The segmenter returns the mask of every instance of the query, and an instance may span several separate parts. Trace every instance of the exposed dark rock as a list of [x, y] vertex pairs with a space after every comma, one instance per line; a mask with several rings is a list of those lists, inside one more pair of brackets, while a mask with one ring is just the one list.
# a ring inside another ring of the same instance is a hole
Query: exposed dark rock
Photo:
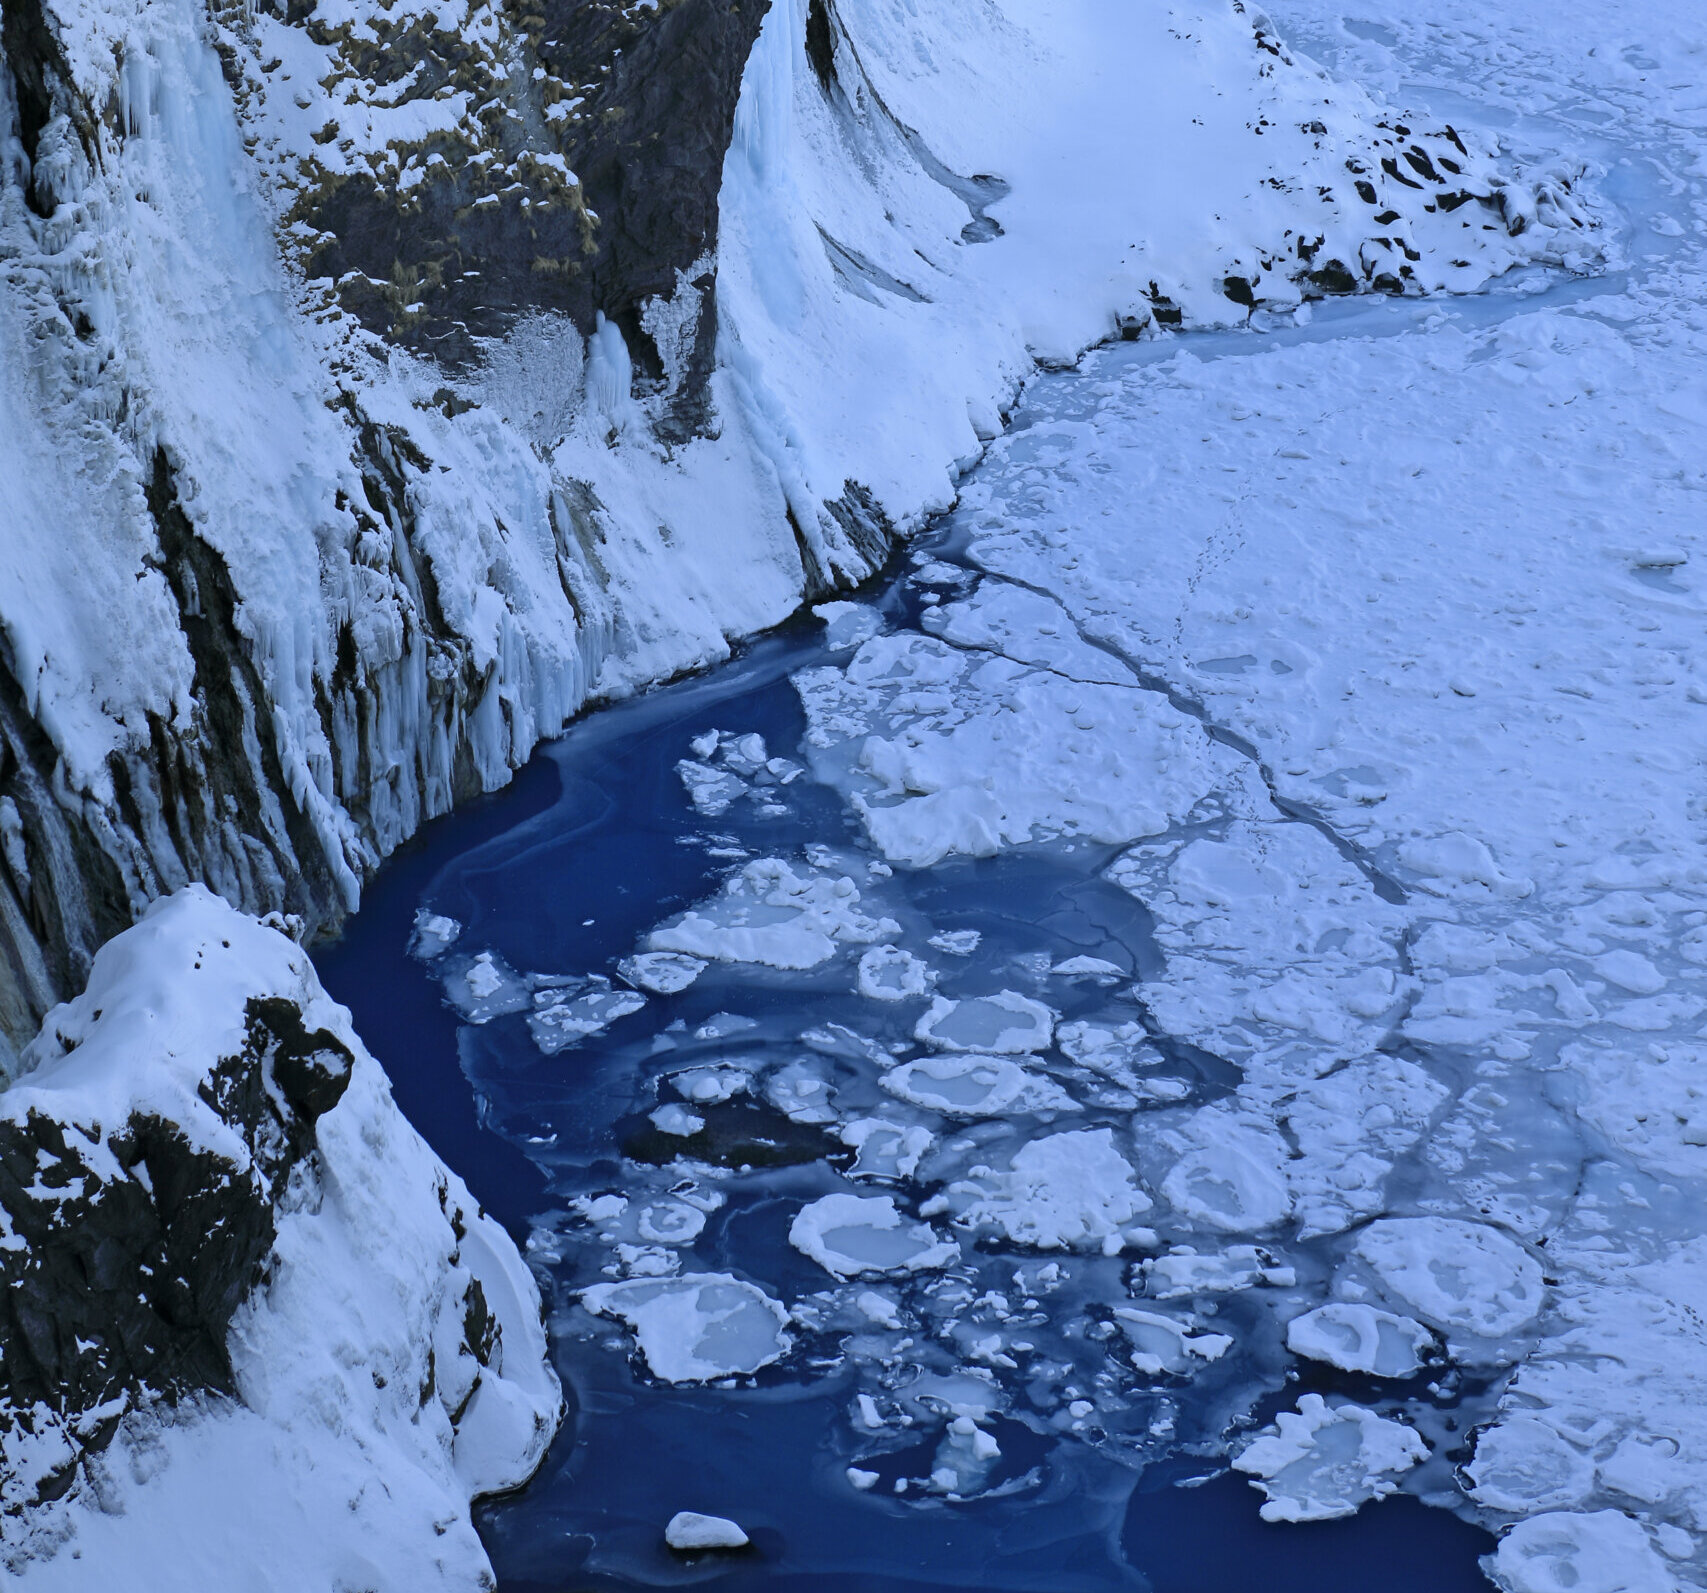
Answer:
[[[147, 1113], [113, 1125], [65, 1123], [36, 1110], [0, 1122], [0, 1209], [7, 1232], [24, 1242], [0, 1246], [0, 1493], [6, 1513], [16, 1513], [69, 1487], [81, 1455], [104, 1446], [126, 1409], [205, 1391], [231, 1392], [232, 1370], [226, 1340], [230, 1319], [253, 1285], [274, 1240], [276, 1203], [298, 1166], [313, 1154], [316, 1121], [339, 1102], [355, 1059], [336, 1035], [307, 1028], [295, 1003], [272, 997], [248, 1002], [243, 1048], [211, 1065], [197, 1092], [220, 1120], [238, 1134], [247, 1154], [240, 1164], [190, 1140], [181, 1126]], [[51, 1431], [60, 1435], [62, 1455], [43, 1475], [4, 1478], [8, 1441]]]

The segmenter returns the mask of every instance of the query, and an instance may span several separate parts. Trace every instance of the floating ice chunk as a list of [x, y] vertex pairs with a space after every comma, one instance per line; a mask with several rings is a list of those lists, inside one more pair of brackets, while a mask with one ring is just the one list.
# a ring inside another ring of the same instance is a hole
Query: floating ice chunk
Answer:
[[458, 961], [446, 970], [443, 981], [446, 996], [469, 1024], [482, 1025], [496, 1017], [525, 1010], [531, 1003], [531, 984], [489, 951], [482, 951], [466, 962]]
[[951, 931], [943, 931], [931, 936], [928, 943], [931, 947], [945, 954], [960, 957], [969, 957], [975, 953], [982, 939], [981, 931], [967, 929]]
[[927, 994], [931, 981], [930, 971], [924, 963], [905, 950], [889, 946], [874, 947], [863, 954], [858, 965], [858, 989], [863, 996], [884, 1001], [896, 1001]]
[[749, 1545], [750, 1538], [739, 1525], [729, 1519], [682, 1510], [672, 1517], [666, 1528], [665, 1541], [671, 1549], [684, 1552], [717, 1549], [738, 1549]]
[[1004, 1057], [957, 1054], [927, 1056], [892, 1069], [879, 1080], [886, 1090], [907, 1102], [946, 1114], [975, 1117], [1007, 1113], [1055, 1110], [1078, 1111], [1078, 1103], [1059, 1086]]
[[1478, 1435], [1473, 1460], [1464, 1468], [1472, 1483], [1471, 1497], [1487, 1508], [1525, 1515], [1570, 1507], [1582, 1501], [1594, 1487], [1596, 1467], [1592, 1457], [1582, 1452], [1547, 1423], [1529, 1415], [1510, 1415]]
[[704, 817], [719, 817], [726, 813], [732, 803], [748, 789], [746, 782], [727, 770], [719, 769], [705, 763], [684, 759], [676, 763], [677, 772], [696, 811]]
[[742, 776], [755, 774], [769, 763], [769, 754], [764, 737], [756, 733], [733, 735], [724, 732], [720, 737], [719, 753], [724, 763]]
[[607, 980], [597, 976], [567, 987], [548, 987], [533, 993], [534, 1011], [529, 1015], [528, 1026], [536, 1046], [547, 1055], [553, 1055], [605, 1030], [610, 1024], [643, 1008], [648, 998], [634, 991], [613, 989]]
[[1428, 1447], [1413, 1428], [1352, 1404], [1330, 1407], [1319, 1394], [1304, 1394], [1296, 1412], [1280, 1412], [1273, 1427], [1257, 1437], [1232, 1462], [1234, 1468], [1251, 1476], [1268, 1498], [1260, 1513], [1266, 1521], [1301, 1521], [1330, 1519], [1353, 1514], [1364, 1502], [1396, 1491], [1394, 1477], [1428, 1458]]
[[889, 1195], [864, 1197], [841, 1193], [824, 1196], [801, 1209], [792, 1222], [789, 1237], [794, 1246], [836, 1276], [846, 1278], [860, 1274], [935, 1269], [959, 1258], [959, 1245], [941, 1239], [927, 1222], [907, 1223]]
[[1142, 1025], [1134, 1020], [1114, 1027], [1079, 1021], [1060, 1025], [1056, 1037], [1061, 1049], [1070, 1059], [1104, 1073], [1120, 1077], [1129, 1068], [1156, 1066], [1164, 1060], [1162, 1053], [1150, 1042]]
[[1502, 871], [1485, 843], [1459, 830], [1435, 838], [1410, 842], [1399, 848], [1399, 860], [1419, 878], [1424, 888], [1438, 895], [1492, 895], [1498, 899], [1515, 900], [1529, 896], [1534, 888], [1531, 880], [1511, 876]]
[[712, 728], [691, 739], [689, 745], [695, 757], [701, 760], [708, 760], [716, 754], [720, 738], [720, 732]]
[[1126, 970], [1115, 964], [1104, 959], [1081, 955], [1063, 961], [1054, 965], [1050, 970], [1051, 976], [1074, 978], [1094, 977], [1100, 979], [1118, 979], [1126, 976]]
[[1482, 1562], [1504, 1593], [1675, 1593], [1677, 1582], [1650, 1543], [1641, 1525], [1616, 1510], [1587, 1513], [1548, 1513], [1520, 1522], [1502, 1540], [1496, 1553]]
[[1666, 979], [1649, 959], [1624, 947], [1607, 952], [1595, 959], [1593, 966], [1597, 976], [1635, 995], [1650, 996], [1658, 993], [1666, 985]]
[[868, 1290], [860, 1293], [855, 1300], [856, 1307], [867, 1319], [892, 1331], [902, 1327], [902, 1319], [896, 1304], [891, 1298], [875, 1291]]
[[680, 1103], [670, 1102], [659, 1107], [650, 1114], [650, 1120], [659, 1131], [666, 1134], [686, 1138], [696, 1135], [705, 1128], [705, 1119]]
[[973, 1494], [983, 1487], [1001, 1454], [999, 1444], [994, 1436], [982, 1428], [968, 1415], [960, 1415], [951, 1420], [933, 1459], [930, 1483], [934, 1490], [963, 1497]]
[[646, 990], [661, 994], [675, 994], [691, 985], [708, 964], [699, 958], [672, 952], [645, 952], [629, 957], [618, 964], [618, 971], [625, 980]]
[[1186, 1325], [1172, 1317], [1135, 1308], [1121, 1307], [1113, 1312], [1133, 1347], [1129, 1358], [1136, 1369], [1149, 1376], [1190, 1373], [1196, 1363], [1217, 1360], [1233, 1345], [1233, 1337], [1223, 1334], [1189, 1332]]
[[915, 1028], [915, 1038], [938, 1049], [998, 1053], [1023, 1053], [1043, 1050], [1051, 1043], [1054, 1015], [1048, 1007], [1017, 992], [1002, 990], [992, 995], [961, 1000], [937, 997]]
[[860, 894], [852, 879], [797, 874], [783, 859], [756, 859], [727, 881], [722, 894], [648, 936], [647, 950], [677, 952], [708, 960], [759, 963], [790, 970], [816, 967], [834, 954], [838, 943], [866, 944], [899, 932], [899, 925], [887, 918], [875, 919], [859, 911]]
[[857, 1152], [850, 1176], [895, 1179], [911, 1178], [917, 1171], [921, 1158], [934, 1142], [934, 1136], [923, 1126], [896, 1124], [883, 1119], [862, 1118], [844, 1124], [837, 1130], [841, 1140]]
[[835, 601], [814, 606], [813, 614], [826, 624], [825, 644], [833, 651], [858, 647], [881, 630], [883, 622], [879, 612], [867, 605], [844, 601]]
[[746, 1070], [728, 1064], [687, 1070], [670, 1076], [669, 1083], [684, 1099], [696, 1105], [711, 1105], [720, 1103], [751, 1089], [752, 1077]]
[[849, 1482], [856, 1490], [865, 1491], [874, 1486], [881, 1475], [877, 1472], [849, 1465], [846, 1469], [846, 1475]]
[[597, 1285], [582, 1291], [582, 1301], [590, 1311], [622, 1320], [634, 1331], [640, 1352], [654, 1375], [667, 1382], [707, 1381], [725, 1376], [751, 1373], [781, 1358], [792, 1345], [785, 1328], [789, 1316], [782, 1304], [753, 1285], [726, 1274], [687, 1274], [669, 1279], [637, 1279]]
[[1417, 1372], [1433, 1337], [1427, 1328], [1411, 1319], [1358, 1303], [1332, 1302], [1301, 1315], [1288, 1323], [1287, 1344], [1291, 1352], [1350, 1371], [1388, 1378], [1408, 1378]]
[[459, 937], [463, 927], [460, 921], [422, 909], [416, 912], [411, 948], [412, 955], [424, 961], [430, 961], [443, 954]]
[[1167, 1255], [1145, 1259], [1140, 1268], [1148, 1296], [1164, 1300], [1205, 1293], [1232, 1293], [1260, 1284], [1288, 1288], [1296, 1282], [1295, 1268], [1279, 1264], [1274, 1256], [1257, 1246], [1234, 1246], [1217, 1254], [1201, 1254], [1183, 1245]]
[[819, 1065], [808, 1059], [800, 1059], [777, 1070], [766, 1079], [764, 1089], [767, 1099], [793, 1122], [810, 1125], [831, 1123], [837, 1115], [830, 1104], [834, 1092]]
[[641, 1238], [653, 1244], [677, 1245], [691, 1243], [705, 1227], [706, 1213], [680, 1200], [662, 1200], [641, 1207], [637, 1213], [636, 1225]]
[[920, 1209], [926, 1215], [953, 1210], [958, 1224], [971, 1228], [989, 1224], [999, 1227], [1013, 1243], [1047, 1249], [1096, 1246], [1118, 1250], [1125, 1241], [1120, 1229], [1153, 1204], [1137, 1186], [1130, 1165], [1115, 1146], [1113, 1132], [1104, 1128], [1066, 1132], [1034, 1139], [1015, 1152], [1007, 1170], [975, 1169], [972, 1178], [954, 1184]]
[[1364, 1230], [1354, 1250], [1373, 1270], [1384, 1288], [1410, 1305], [1426, 1322], [1494, 1339], [1516, 1332], [1536, 1317], [1544, 1298], [1542, 1272], [1536, 1261], [1511, 1238], [1486, 1224], [1433, 1216], [1379, 1220]]
[[1194, 1119], [1193, 1132], [1208, 1141], [1178, 1160], [1162, 1183], [1162, 1195], [1184, 1216], [1226, 1232], [1259, 1232], [1278, 1226], [1291, 1212], [1292, 1199], [1284, 1169], [1287, 1147], [1276, 1135], [1262, 1133], [1231, 1121], [1225, 1114], [1209, 1108]]

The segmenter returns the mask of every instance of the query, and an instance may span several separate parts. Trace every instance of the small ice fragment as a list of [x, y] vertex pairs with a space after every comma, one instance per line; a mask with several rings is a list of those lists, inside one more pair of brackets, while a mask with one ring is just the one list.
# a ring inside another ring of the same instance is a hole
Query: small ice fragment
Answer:
[[938, 1268], [960, 1257], [958, 1244], [940, 1239], [928, 1223], [907, 1223], [889, 1195], [865, 1197], [836, 1193], [810, 1203], [797, 1214], [790, 1228], [790, 1243], [836, 1276], [846, 1278], [869, 1272], [911, 1271]]
[[883, 1327], [893, 1330], [901, 1328], [902, 1321], [895, 1302], [888, 1297], [871, 1290], [861, 1292], [856, 1298], [855, 1305], [865, 1317]]
[[494, 964], [491, 953], [483, 952], [477, 955], [465, 973], [464, 977], [470, 992], [477, 1001], [484, 1001], [497, 992], [503, 985], [503, 977]]
[[932, 978], [926, 965], [907, 951], [893, 946], [878, 946], [866, 951], [859, 960], [857, 977], [859, 993], [870, 999], [895, 1001], [926, 995]]
[[1218, 1254], [1199, 1254], [1183, 1247], [1170, 1254], [1146, 1260], [1140, 1264], [1148, 1295], [1157, 1299], [1173, 1299], [1195, 1294], [1236, 1292], [1259, 1284], [1287, 1287], [1295, 1282], [1294, 1268], [1277, 1266], [1271, 1256], [1256, 1246], [1234, 1246]]
[[915, 1028], [915, 1038], [939, 1049], [1013, 1054], [1047, 1049], [1052, 1037], [1054, 1015], [1048, 1007], [1017, 992], [1002, 990], [992, 995], [961, 1000], [937, 997]]
[[1392, 1378], [1406, 1378], [1420, 1370], [1422, 1354], [1432, 1342], [1432, 1335], [1419, 1322], [1362, 1304], [1334, 1301], [1297, 1317], [1287, 1327], [1287, 1346], [1292, 1352], [1345, 1370]]
[[862, 644], [882, 628], [882, 616], [870, 606], [844, 601], [836, 601], [816, 605], [812, 613], [826, 624], [825, 644], [834, 651], [853, 648]]
[[707, 764], [683, 759], [676, 764], [677, 772], [696, 811], [704, 817], [720, 817], [747, 788], [745, 782], [735, 775]]
[[708, 965], [697, 957], [671, 952], [645, 952], [629, 957], [618, 964], [618, 971], [623, 978], [632, 984], [659, 994], [675, 994], [691, 985]]
[[1191, 1333], [1185, 1324], [1171, 1317], [1135, 1308], [1122, 1307], [1113, 1311], [1132, 1346], [1130, 1360], [1136, 1369], [1149, 1376], [1188, 1373], [1196, 1363], [1218, 1360], [1235, 1342], [1228, 1334]]
[[879, 1479], [879, 1473], [874, 1471], [866, 1470], [850, 1465], [846, 1470], [846, 1475], [851, 1485], [856, 1489], [862, 1491], [869, 1490]]
[[993, 1435], [978, 1426], [970, 1416], [962, 1415], [952, 1419], [933, 1459], [931, 1483], [938, 1491], [966, 1496], [982, 1488], [1001, 1453], [998, 1442]]
[[782, 1304], [753, 1285], [727, 1274], [688, 1274], [668, 1279], [635, 1279], [596, 1285], [581, 1292], [584, 1305], [595, 1314], [619, 1318], [633, 1330], [641, 1353], [653, 1375], [667, 1382], [700, 1382], [756, 1371], [786, 1355], [792, 1343], [784, 1330], [789, 1315]]
[[1103, 959], [1080, 955], [1055, 964], [1050, 970], [1051, 976], [1075, 978], [1081, 977], [1116, 978], [1125, 977], [1125, 970], [1113, 963]]
[[877, 1405], [871, 1395], [864, 1393], [856, 1394], [857, 1419], [861, 1426], [870, 1431], [877, 1431], [884, 1427], [885, 1423]]
[[1318, 1393], [1302, 1395], [1296, 1412], [1279, 1412], [1274, 1426], [1253, 1440], [1232, 1462], [1234, 1468], [1251, 1476], [1268, 1499], [1259, 1512], [1266, 1521], [1302, 1521], [1331, 1519], [1351, 1515], [1367, 1500], [1383, 1497], [1397, 1490], [1394, 1477], [1428, 1458], [1428, 1447], [1414, 1429], [1352, 1404], [1330, 1407]]
[[928, 1129], [918, 1125], [902, 1125], [875, 1118], [861, 1118], [842, 1124], [837, 1131], [840, 1139], [858, 1153], [849, 1176], [894, 1179], [910, 1178], [917, 1171], [921, 1158], [934, 1142], [934, 1137]]
[[976, 1117], [1005, 1113], [1053, 1110], [1078, 1111], [1078, 1103], [1059, 1086], [1005, 1057], [957, 1054], [927, 1056], [894, 1068], [880, 1078], [881, 1087], [907, 1102], [949, 1115]]
[[655, 1127], [665, 1134], [687, 1138], [698, 1134], [705, 1126], [705, 1120], [680, 1103], [672, 1102], [658, 1107], [649, 1116]]
[[705, 1213], [680, 1201], [666, 1200], [643, 1206], [638, 1213], [637, 1228], [641, 1238], [653, 1244], [676, 1245], [690, 1243], [703, 1229], [706, 1219]]
[[975, 953], [982, 939], [980, 931], [968, 929], [940, 932], [930, 937], [928, 943], [931, 947], [945, 954], [960, 957], [969, 957]]
[[1540, 1265], [1513, 1239], [1486, 1224], [1434, 1216], [1378, 1220], [1362, 1232], [1353, 1252], [1370, 1266], [1385, 1289], [1408, 1304], [1426, 1321], [1444, 1329], [1468, 1332], [1487, 1338], [1504, 1338], [1528, 1324], [1539, 1312], [1545, 1296]]
[[552, 1056], [602, 1031], [612, 1023], [645, 1007], [647, 998], [636, 991], [612, 989], [606, 979], [596, 976], [576, 985], [548, 987], [533, 994], [534, 1008], [528, 1019], [530, 1033], [540, 1051]]
[[1484, 1563], [1504, 1593], [1675, 1593], [1677, 1582], [1652, 1547], [1641, 1525], [1619, 1511], [1609, 1509], [1590, 1513], [1558, 1512], [1537, 1515], [1518, 1523], [1501, 1541], [1497, 1552]]
[[672, 1517], [666, 1529], [665, 1538], [669, 1547], [680, 1552], [716, 1549], [738, 1549], [749, 1545], [750, 1538], [736, 1523], [728, 1519], [682, 1510]]
[[792, 1121], [810, 1126], [835, 1122], [836, 1114], [830, 1103], [835, 1093], [814, 1060], [803, 1058], [787, 1064], [770, 1075], [763, 1086], [766, 1098]]
[[719, 739], [719, 732], [712, 728], [693, 738], [688, 745], [697, 759], [709, 760], [717, 750]]
[[684, 1099], [696, 1105], [718, 1104], [751, 1089], [752, 1076], [743, 1069], [725, 1065], [686, 1070], [671, 1076], [669, 1082]]
[[412, 954], [422, 960], [431, 960], [443, 954], [461, 934], [463, 925], [455, 919], [421, 909], [415, 915]]

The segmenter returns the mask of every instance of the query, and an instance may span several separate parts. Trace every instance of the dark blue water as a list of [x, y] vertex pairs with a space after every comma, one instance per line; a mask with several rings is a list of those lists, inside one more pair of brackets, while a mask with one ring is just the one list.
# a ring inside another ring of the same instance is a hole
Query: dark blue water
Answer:
[[[1097, 1445], [1062, 1439], [1020, 1395], [994, 1425], [1004, 1456], [981, 1495], [962, 1501], [896, 1496], [891, 1480], [928, 1474], [935, 1434], [872, 1459], [851, 1447], [847, 1411], [857, 1380], [833, 1333], [806, 1340], [791, 1358], [732, 1388], [658, 1386], [635, 1368], [614, 1325], [604, 1341], [558, 1332], [553, 1350], [573, 1411], [539, 1475], [521, 1494], [483, 1505], [476, 1516], [505, 1593], [691, 1585], [721, 1590], [913, 1593], [952, 1588], [1042, 1593], [1251, 1593], [1486, 1593], [1478, 1562], [1491, 1539], [1448, 1513], [1400, 1496], [1336, 1523], [1273, 1527], [1258, 1519], [1259, 1494], [1217, 1464], [1154, 1458], [1143, 1437], [1153, 1410], [1135, 1395], [1130, 1428]], [[715, 891], [729, 864], [714, 853], [717, 836], [784, 858], [812, 841], [849, 849], [863, 844], [838, 794], [803, 780], [790, 787], [787, 817], [702, 819], [688, 803], [674, 768], [690, 737], [708, 728], [763, 734], [773, 751], [794, 755], [805, 724], [788, 672], [821, 660], [820, 627], [808, 620], [786, 628], [721, 669], [594, 715], [537, 755], [508, 789], [432, 826], [381, 873], [343, 939], [316, 954], [321, 977], [391, 1074], [400, 1107], [518, 1240], [580, 1191], [625, 1188], [643, 1173], [622, 1151], [647, 1155], [646, 1085], [665, 1020], [682, 1019], [668, 1065], [693, 1058], [692, 1029], [722, 1009], [739, 1011], [759, 1026], [706, 1049], [759, 1057], [779, 1042], [769, 1020], [884, 1021], [836, 980], [719, 968], [576, 1050], [543, 1057], [516, 1016], [470, 1027], [443, 1000], [438, 976], [407, 953], [415, 912], [424, 906], [464, 924], [460, 947], [493, 951], [517, 969], [606, 972], [664, 917]], [[1034, 951], [1102, 956], [1142, 977], [1157, 965], [1143, 909], [1099, 877], [1104, 857], [1090, 849], [1076, 858], [1020, 852], [890, 880], [883, 908], [942, 929], [977, 928], [1003, 960]], [[737, 1180], [693, 1247], [690, 1266], [754, 1276], [789, 1300], [823, 1286], [826, 1278], [786, 1243], [790, 1213], [836, 1184], [828, 1162], [842, 1147], [775, 1114], [727, 1129], [785, 1140], [776, 1168]], [[1232, 1356], [1194, 1383], [1179, 1435], [1212, 1441], [1230, 1417], [1273, 1397]], [[737, 1518], [755, 1540], [741, 1556], [677, 1557], [662, 1547], [662, 1523], [683, 1507]], [[559, 1326], [574, 1291], [599, 1277], [575, 1250], [537, 1270]], [[1203, 1100], [1228, 1089], [1227, 1065], [1182, 1046], [1167, 1064]], [[944, 961], [945, 993], [979, 994], [1002, 981]], [[843, 1474], [853, 1458], [883, 1474], [870, 1493], [854, 1493]], [[883, 600], [898, 614], [907, 601], [893, 586]]]

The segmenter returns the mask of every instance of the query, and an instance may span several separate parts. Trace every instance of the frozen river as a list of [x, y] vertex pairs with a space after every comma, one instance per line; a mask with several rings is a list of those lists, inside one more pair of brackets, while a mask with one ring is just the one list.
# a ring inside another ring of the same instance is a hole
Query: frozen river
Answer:
[[[530, 1245], [574, 1414], [537, 1481], [481, 1523], [504, 1589], [658, 1586], [1179, 1590], [1478, 1588], [1485, 1554], [1511, 1593], [1659, 1593], [1696, 1574], [1693, 1528], [1707, 1519], [1702, 1264], [1707, 1168], [1707, 854], [1703, 848], [1701, 184], [1665, 62], [1553, 63], [1440, 25], [1298, 17], [1299, 42], [1450, 116], [1475, 66], [1477, 115], [1587, 166], [1606, 269], [1589, 279], [1526, 274], [1477, 299], [1340, 304], [1249, 330], [1115, 346], [1035, 382], [946, 517], [881, 587], [802, 621], [716, 672], [597, 714], [540, 755], [508, 793], [444, 824], [391, 869], [322, 969], [435, 1147]], [[736, 1519], [754, 1540], [740, 1556], [672, 1556], [662, 1526], [683, 1508]]]

